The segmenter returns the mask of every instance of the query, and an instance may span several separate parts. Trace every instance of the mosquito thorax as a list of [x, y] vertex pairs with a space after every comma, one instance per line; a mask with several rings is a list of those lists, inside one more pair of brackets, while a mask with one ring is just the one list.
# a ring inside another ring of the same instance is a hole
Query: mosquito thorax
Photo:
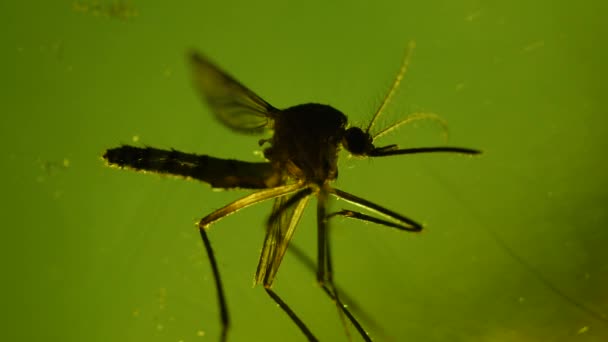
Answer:
[[293, 177], [313, 183], [322, 184], [337, 177], [337, 161], [338, 153], [347, 121], [346, 116], [338, 110], [328, 105], [309, 103], [290, 107], [281, 111], [274, 120], [274, 134], [271, 142], [271, 146], [264, 151], [265, 158], [285, 168]]
[[372, 138], [368, 133], [364, 132], [361, 128], [357, 127], [349, 127], [344, 133], [342, 141], [344, 148], [354, 155], [360, 155], [358, 156], [366, 155], [374, 148]]

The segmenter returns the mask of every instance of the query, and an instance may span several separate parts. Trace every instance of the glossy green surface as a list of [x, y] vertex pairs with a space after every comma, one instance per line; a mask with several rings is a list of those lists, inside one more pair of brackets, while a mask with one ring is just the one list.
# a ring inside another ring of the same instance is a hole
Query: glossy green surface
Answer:
[[[97, 1], [2, 2], [1, 57], [2, 106], [0, 133], [2, 156], [2, 341], [217, 341], [219, 322], [213, 279], [193, 222], [206, 214], [243, 195], [245, 191], [215, 192], [204, 184], [106, 168], [100, 157], [105, 149], [125, 143], [255, 161], [259, 137], [236, 135], [216, 122], [192, 89], [184, 54], [190, 48], [198, 48], [277, 108], [308, 102], [328, 103], [346, 113], [354, 124], [365, 124], [378, 106], [398, 68], [407, 41], [417, 42], [408, 74], [378, 128], [414, 112], [433, 111], [449, 121], [450, 145], [480, 148], [485, 154], [477, 158], [449, 155], [403, 156], [366, 161], [343, 156], [337, 186], [427, 224], [419, 236], [341, 219], [332, 222], [335, 278], [375, 322], [361, 319], [378, 341], [608, 341], [607, 161], [606, 47], [605, 2], [514, 1], [501, 4], [470, 1], [312, 2], [193, 1], [189, 2], [145, 1]], [[263, 237], [263, 227], [270, 203], [241, 211], [214, 226], [210, 234], [220, 264], [233, 323], [229, 341], [301, 341], [305, 338], [259, 287], [251, 286]], [[314, 274], [288, 255], [277, 277], [275, 288], [322, 341], [347, 341], [335, 309], [316, 284]], [[382, 142], [413, 146], [445, 145], [434, 122], [418, 122], [383, 138]], [[314, 209], [310, 207], [294, 241], [315, 256]], [[605, 316], [602, 322], [556, 294], [539, 276], [563, 293]]]

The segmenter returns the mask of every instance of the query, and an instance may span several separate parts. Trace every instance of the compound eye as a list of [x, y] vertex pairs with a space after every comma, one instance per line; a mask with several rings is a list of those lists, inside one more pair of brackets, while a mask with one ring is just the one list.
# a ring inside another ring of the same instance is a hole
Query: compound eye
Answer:
[[342, 144], [348, 151], [354, 155], [364, 155], [373, 148], [372, 141], [370, 135], [366, 133], [358, 127], [351, 127], [345, 131], [343, 138]]

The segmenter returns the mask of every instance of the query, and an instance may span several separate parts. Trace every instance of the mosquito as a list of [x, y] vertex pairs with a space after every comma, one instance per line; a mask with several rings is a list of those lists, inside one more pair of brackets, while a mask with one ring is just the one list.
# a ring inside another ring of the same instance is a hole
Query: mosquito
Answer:
[[[254, 279], [255, 284], [261, 284], [272, 299], [290, 318], [310, 342], [318, 340], [308, 327], [291, 308], [272, 288], [275, 277], [304, 211], [312, 196], [316, 197], [317, 248], [316, 279], [322, 289], [335, 303], [348, 337], [347, 318], [365, 341], [371, 341], [371, 337], [343, 302], [333, 278], [333, 267], [328, 232], [328, 221], [336, 216], [364, 221], [408, 232], [419, 232], [423, 228], [421, 224], [394, 211], [332, 186], [338, 175], [338, 153], [343, 148], [355, 157], [384, 157], [398, 155], [441, 152], [474, 155], [481, 153], [477, 149], [445, 146], [413, 148], [400, 148], [395, 144], [375, 146], [376, 139], [403, 124], [421, 118], [434, 118], [431, 113], [408, 117], [372, 135], [374, 124], [392, 98], [408, 67], [414, 43], [410, 42], [399, 71], [383, 101], [365, 128], [349, 126], [345, 114], [327, 104], [308, 103], [278, 110], [200, 53], [192, 52], [189, 57], [193, 72], [195, 87], [218, 120], [236, 133], [257, 134], [273, 132], [270, 138], [260, 140], [266, 162], [250, 162], [147, 147], [122, 146], [107, 150], [103, 156], [109, 165], [133, 170], [175, 175], [208, 183], [212, 188], [227, 189], [255, 189], [256, 191], [232, 202], [202, 218], [198, 223], [199, 232], [212, 270], [217, 294], [221, 328], [220, 341], [226, 341], [230, 324], [229, 312], [217, 262], [208, 234], [209, 227], [217, 221], [246, 207], [273, 199], [272, 211], [267, 220], [264, 242]], [[343, 210], [328, 212], [328, 202], [333, 196], [367, 211]]]

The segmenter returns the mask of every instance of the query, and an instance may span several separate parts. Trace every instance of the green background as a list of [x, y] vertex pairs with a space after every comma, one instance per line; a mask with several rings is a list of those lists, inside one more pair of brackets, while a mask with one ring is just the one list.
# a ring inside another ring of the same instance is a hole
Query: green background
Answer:
[[[188, 48], [200, 49], [273, 105], [283, 107], [309, 102], [329, 103], [347, 114], [353, 124], [365, 124], [388, 89], [409, 40], [418, 43], [404, 82], [378, 128], [419, 110], [436, 112], [449, 122], [451, 145], [483, 149], [484, 156], [473, 158], [451, 155], [421, 155], [358, 161], [343, 154], [337, 186], [425, 223], [426, 230], [417, 236], [367, 224], [337, 219], [332, 225], [336, 278], [371, 319], [361, 319], [376, 339], [394, 341], [604, 341], [608, 339], [607, 161], [606, 31], [604, 1], [414, 1], [309, 1], [300, 3], [247, 1], [144, 1], [120, 2], [100, 1], [3, 1], [0, 7], [2, 14], [2, 106], [0, 136], [2, 149], [2, 341], [217, 341], [219, 327], [215, 290], [194, 222], [202, 216], [243, 195], [245, 191], [213, 191], [205, 184], [106, 168], [100, 157], [105, 149], [125, 143], [255, 161], [258, 138], [234, 134], [215, 121], [193, 90], [184, 56]], [[252, 280], [263, 238], [262, 228], [270, 203], [246, 209], [213, 226], [210, 234], [221, 268], [233, 322], [229, 341], [305, 340], [298, 330]], [[335, 309], [315, 283], [314, 273], [287, 255], [274, 286], [322, 341], [347, 340]], [[418, 122], [383, 138], [382, 142], [411, 146], [442, 145], [441, 132], [433, 122]], [[294, 239], [310, 256], [315, 254], [314, 211], [310, 207]], [[605, 316], [601, 322], [555, 293], [551, 286]]]

